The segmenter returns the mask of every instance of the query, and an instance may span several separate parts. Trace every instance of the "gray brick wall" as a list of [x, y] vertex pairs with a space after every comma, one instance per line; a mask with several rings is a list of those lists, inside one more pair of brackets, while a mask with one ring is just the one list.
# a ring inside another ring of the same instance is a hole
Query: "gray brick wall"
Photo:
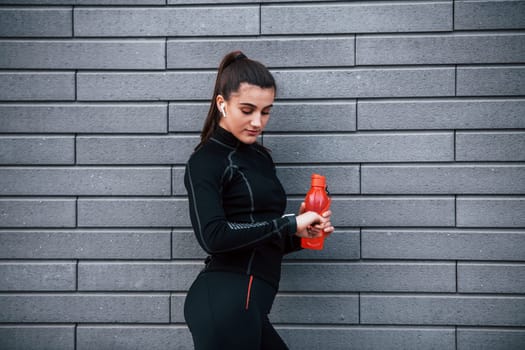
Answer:
[[284, 263], [282, 284], [270, 317], [292, 349], [419, 350], [519, 350], [525, 342], [525, 64], [525, 0], [362, 1], [251, 0], [0, 0], [0, 350], [192, 349], [192, 340], [182, 318], [185, 293], [201, 266], [204, 254], [192, 236], [182, 178], [186, 161], [198, 139], [220, 57], [237, 48], [268, 65], [279, 82], [278, 97], [263, 143], [272, 149], [279, 176], [290, 196], [289, 208], [294, 211], [307, 190], [311, 172], [326, 174], [333, 197], [334, 222], [337, 229], [321, 252], [303, 251], [289, 256]]

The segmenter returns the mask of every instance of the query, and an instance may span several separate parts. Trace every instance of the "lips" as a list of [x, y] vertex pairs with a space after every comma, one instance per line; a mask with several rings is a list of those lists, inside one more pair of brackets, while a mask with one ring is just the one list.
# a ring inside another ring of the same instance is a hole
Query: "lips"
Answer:
[[260, 130], [252, 130], [246, 129], [246, 132], [251, 136], [256, 136], [262, 131]]

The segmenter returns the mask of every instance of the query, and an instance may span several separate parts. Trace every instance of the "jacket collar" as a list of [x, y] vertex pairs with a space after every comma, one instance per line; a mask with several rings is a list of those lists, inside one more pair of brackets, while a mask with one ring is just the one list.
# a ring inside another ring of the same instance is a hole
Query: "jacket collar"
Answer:
[[230, 132], [220, 126], [218, 126], [212, 135], [211, 139], [217, 141], [220, 143], [224, 144], [229, 147], [234, 148], [241, 147], [239, 146], [245, 145], [240, 141]]

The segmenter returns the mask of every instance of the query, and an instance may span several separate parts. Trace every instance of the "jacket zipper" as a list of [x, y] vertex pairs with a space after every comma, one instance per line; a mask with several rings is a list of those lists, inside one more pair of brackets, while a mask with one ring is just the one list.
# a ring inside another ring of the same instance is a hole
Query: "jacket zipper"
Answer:
[[247, 310], [249, 309], [249, 305], [251, 290], [252, 283], [253, 281], [253, 275], [250, 275], [249, 278], [247, 293], [246, 299], [245, 310]]
[[253, 274], [251, 273], [252, 265], [253, 260], [255, 255], [255, 250], [254, 248], [250, 257], [247, 268], [247, 275], [249, 275], [249, 278], [247, 292], [245, 306], [245, 310], [249, 310], [249, 304], [251, 293], [251, 289], [253, 281]]

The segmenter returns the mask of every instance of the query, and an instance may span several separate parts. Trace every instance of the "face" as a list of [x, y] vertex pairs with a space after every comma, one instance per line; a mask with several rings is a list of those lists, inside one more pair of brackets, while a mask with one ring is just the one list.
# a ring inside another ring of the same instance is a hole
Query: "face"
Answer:
[[275, 90], [272, 88], [262, 88], [258, 86], [246, 83], [241, 83], [237, 92], [231, 94], [230, 98], [226, 101], [220, 94], [217, 98], [217, 106], [221, 111], [221, 104], [224, 104], [224, 109], [226, 117], [222, 116], [218, 125], [230, 132], [240, 141], [246, 144], [251, 144], [255, 142], [265, 127], [270, 117], [270, 112], [275, 96]]

